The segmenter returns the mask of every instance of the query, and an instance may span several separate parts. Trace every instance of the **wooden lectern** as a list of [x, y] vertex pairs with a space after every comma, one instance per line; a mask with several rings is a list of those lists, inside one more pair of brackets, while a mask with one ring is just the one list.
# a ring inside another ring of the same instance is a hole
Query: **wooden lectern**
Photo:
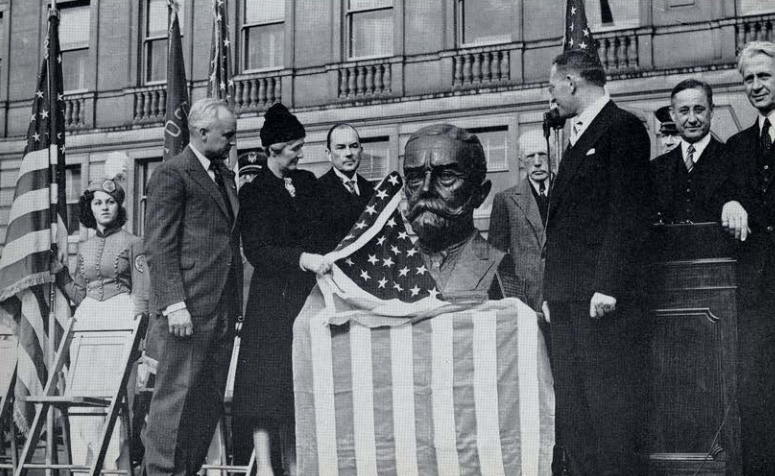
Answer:
[[653, 339], [651, 349], [651, 401], [648, 444], [650, 475], [659, 476], [688, 475], [716, 475], [733, 476], [741, 474], [740, 423], [736, 397], [737, 385], [737, 315], [734, 240], [723, 231], [718, 223], [701, 224], [655, 225], [652, 231], [653, 253], [648, 268], [650, 287], [650, 317], [653, 323]]

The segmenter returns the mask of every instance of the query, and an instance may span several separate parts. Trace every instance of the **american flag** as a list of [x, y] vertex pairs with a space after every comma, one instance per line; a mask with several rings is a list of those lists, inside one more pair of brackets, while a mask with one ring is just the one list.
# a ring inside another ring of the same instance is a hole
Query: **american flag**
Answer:
[[213, 26], [211, 43], [210, 62], [207, 96], [226, 100], [232, 105], [234, 100], [234, 82], [232, 78], [231, 59], [231, 45], [226, 4], [226, 0], [213, 0]]
[[188, 113], [189, 109], [189, 102], [187, 85], [178, 16], [179, 5], [177, 0], [168, 0], [169, 14], [170, 19], [168, 37], [167, 90], [165, 113], [164, 146], [164, 161], [177, 155], [186, 147], [189, 141]]
[[373, 198], [350, 232], [330, 255], [344, 275], [359, 286], [361, 290], [382, 301], [397, 301], [412, 303], [430, 297], [435, 299], [438, 294], [434, 282], [425, 266], [414, 237], [410, 236], [406, 229], [398, 207], [401, 198], [402, 178], [394, 171], [376, 188]]
[[65, 131], [62, 71], [58, 34], [59, 15], [55, 9], [50, 11], [44, 50], [44, 59], [34, 95], [26, 145], [16, 184], [14, 199], [12, 203], [5, 244], [0, 262], [0, 299], [6, 309], [12, 309], [19, 336], [17, 379], [15, 390], [15, 418], [18, 426], [26, 432], [34, 409], [25, 403], [27, 396], [41, 393], [48, 377], [47, 366], [47, 352], [51, 332], [48, 319], [50, 311], [54, 313], [57, 325], [54, 331], [55, 338], [59, 338], [69, 315], [69, 302], [56, 287], [51, 295], [50, 261], [59, 251], [66, 253], [68, 235], [65, 184]]
[[579, 49], [595, 56], [599, 61], [597, 41], [595, 41], [589, 28], [585, 10], [584, 0], [567, 0], [566, 7], [566, 28], [564, 38], [564, 51]]
[[418, 247], [406, 233], [398, 207], [402, 199], [400, 177], [394, 171], [375, 190], [374, 196], [350, 233], [328, 257], [335, 260], [332, 276], [321, 277], [294, 323], [293, 357], [298, 473], [311, 476], [396, 475], [400, 476], [481, 474], [491, 476], [550, 474], [554, 439], [554, 394], [548, 357], [535, 312], [515, 298], [457, 306], [443, 301], [423, 263]]

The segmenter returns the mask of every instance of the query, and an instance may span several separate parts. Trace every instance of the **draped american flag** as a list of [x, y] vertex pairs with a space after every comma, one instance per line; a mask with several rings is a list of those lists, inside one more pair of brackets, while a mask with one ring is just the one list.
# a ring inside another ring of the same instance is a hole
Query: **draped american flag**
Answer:
[[0, 260], [0, 300], [12, 314], [18, 330], [19, 341], [15, 398], [15, 419], [21, 429], [26, 432], [34, 409], [26, 403], [26, 396], [41, 394], [48, 378], [47, 365], [47, 353], [51, 331], [49, 327], [49, 314], [54, 312], [56, 325], [54, 332], [54, 339], [61, 337], [65, 322], [70, 316], [69, 302], [57, 288], [51, 294], [50, 262], [58, 251], [66, 253], [68, 236], [65, 182], [65, 131], [62, 70], [58, 33], [59, 16], [57, 10], [51, 10], [48, 21], [48, 29], [44, 47], [44, 58], [33, 99], [26, 145], [19, 171], [7, 229], [5, 245]]
[[535, 312], [515, 298], [480, 303], [454, 304], [443, 301], [424, 265], [419, 250], [404, 228], [400, 211], [402, 181], [394, 171], [376, 189], [373, 197], [347, 237], [327, 257], [334, 260], [332, 276], [321, 276], [294, 323], [293, 358], [298, 473], [306, 476], [375, 475], [417, 476], [424, 475], [469, 475], [498, 476], [550, 474], [554, 436], [554, 394], [548, 356]]
[[186, 147], [189, 141], [188, 113], [189, 107], [188, 89], [187, 85], [178, 16], [179, 5], [177, 0], [168, 0], [169, 16], [167, 77], [167, 91], [165, 113], [164, 148], [164, 161], [177, 155]]
[[584, 0], [567, 0], [566, 7], [566, 19], [565, 23], [566, 27], [564, 38], [564, 51], [579, 49], [595, 56], [599, 60], [597, 43], [593, 37], [589, 27], [585, 10]]

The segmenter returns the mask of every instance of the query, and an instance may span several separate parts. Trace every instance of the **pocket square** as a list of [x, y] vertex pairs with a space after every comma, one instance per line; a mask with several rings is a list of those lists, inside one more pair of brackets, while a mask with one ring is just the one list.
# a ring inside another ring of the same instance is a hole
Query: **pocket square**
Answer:
[[586, 154], [586, 156], [592, 155], [595, 154], [596, 150], [597, 149], [593, 148], [589, 150], [588, 150]]

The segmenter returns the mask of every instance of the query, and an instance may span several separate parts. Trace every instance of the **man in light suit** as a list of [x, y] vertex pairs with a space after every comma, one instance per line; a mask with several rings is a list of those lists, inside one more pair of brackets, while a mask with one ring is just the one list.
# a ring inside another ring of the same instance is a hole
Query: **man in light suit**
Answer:
[[319, 197], [319, 238], [321, 242], [321, 251], [326, 252], [332, 251], [336, 246], [348, 233], [363, 211], [373, 193], [373, 184], [357, 173], [363, 154], [363, 148], [357, 130], [349, 124], [339, 123], [330, 128], [327, 135], [326, 154], [332, 165], [331, 169], [319, 178], [317, 184], [317, 193]]
[[145, 470], [149, 476], [194, 474], [201, 468], [222, 409], [222, 401], [232, 349], [236, 319], [240, 312], [242, 269], [238, 232], [235, 219], [239, 208], [234, 177], [224, 163], [235, 141], [236, 119], [227, 103], [213, 99], [203, 99], [193, 104], [189, 113], [190, 143], [182, 153], [159, 166], [149, 181], [145, 244], [152, 286], [150, 307], [157, 312], [150, 335], [159, 350], [157, 376], [148, 419]]
[[726, 153], [731, 164], [730, 182], [733, 199], [724, 205], [721, 217], [722, 225], [743, 242], [739, 245], [738, 268], [738, 334], [739, 342], [738, 399], [740, 408], [743, 475], [750, 476], [772, 474], [775, 467], [775, 356], [775, 185], [775, 77], [775, 43], [762, 41], [748, 43], [740, 54], [738, 66], [749, 101], [758, 113], [756, 120], [750, 127], [730, 137], [726, 145]]
[[521, 136], [519, 140], [520, 159], [528, 175], [516, 185], [496, 194], [494, 198], [489, 231], [489, 242], [498, 248], [509, 253], [514, 261], [520, 294], [527, 297], [527, 304], [539, 312], [543, 301], [543, 260], [541, 253], [545, 239], [544, 232], [544, 225], [548, 208], [548, 193], [550, 185], [549, 159], [546, 141], [541, 131], [531, 131]]
[[649, 135], [638, 118], [616, 106], [605, 90], [606, 74], [597, 57], [580, 50], [569, 50], [554, 59], [549, 80], [549, 91], [553, 105], [570, 122], [571, 132], [551, 193], [546, 230], [544, 292], [548, 305], [544, 311], [551, 320], [553, 369], [555, 384], [558, 436], [568, 456], [573, 476], [645, 475], [644, 461], [637, 455], [642, 448], [647, 406], [647, 353], [649, 340], [642, 285], [637, 278], [644, 257], [643, 242], [649, 223]]

